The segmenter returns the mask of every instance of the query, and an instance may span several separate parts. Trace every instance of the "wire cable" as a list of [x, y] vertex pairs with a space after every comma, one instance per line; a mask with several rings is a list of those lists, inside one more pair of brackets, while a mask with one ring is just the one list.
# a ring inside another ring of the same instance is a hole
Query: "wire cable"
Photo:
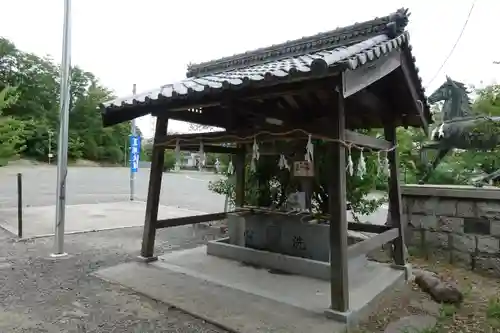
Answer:
[[464, 23], [460, 33], [449, 53], [435, 74], [429, 82], [427, 83], [426, 87], [427, 89], [430, 85], [437, 77], [446, 64], [447, 62], [451, 57], [454, 52], [464, 33], [469, 21], [475, 5], [477, 0], [473, 0], [472, 4], [468, 13], [468, 15]]

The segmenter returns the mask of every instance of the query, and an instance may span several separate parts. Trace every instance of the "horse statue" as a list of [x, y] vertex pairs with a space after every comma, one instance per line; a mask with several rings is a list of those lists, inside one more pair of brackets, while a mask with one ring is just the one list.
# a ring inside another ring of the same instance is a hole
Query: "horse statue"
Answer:
[[[473, 149], [482, 151], [496, 148], [500, 140], [500, 117], [491, 117], [475, 114], [472, 109], [467, 89], [464, 84], [453, 80], [447, 76], [445, 82], [433, 93], [428, 97], [428, 101], [431, 105], [440, 101], [444, 101], [442, 108], [442, 123], [432, 130], [431, 135], [431, 142], [422, 146], [422, 156], [425, 156], [425, 150], [433, 149], [438, 151], [431, 163], [427, 164], [427, 168], [423, 177], [420, 181], [421, 184], [425, 183], [440, 162], [447, 154], [455, 149], [469, 150]], [[475, 181], [475, 186], [481, 186], [500, 176], [500, 169]]]

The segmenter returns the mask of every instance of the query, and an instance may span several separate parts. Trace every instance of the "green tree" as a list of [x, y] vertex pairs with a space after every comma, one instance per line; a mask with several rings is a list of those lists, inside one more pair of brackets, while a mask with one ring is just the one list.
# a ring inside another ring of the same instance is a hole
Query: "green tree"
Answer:
[[[57, 152], [57, 141], [59, 125], [59, 67], [51, 58], [43, 58], [31, 53], [24, 52], [16, 48], [11, 41], [0, 37], [0, 91], [6, 87], [16, 87], [17, 100], [3, 107], [3, 123], [6, 127], [1, 130], [3, 134], [12, 139], [8, 147], [1, 147], [5, 151], [12, 151], [15, 146], [15, 153], [27, 158], [31, 158], [46, 161], [48, 154]], [[103, 128], [100, 114], [97, 109], [100, 103], [113, 98], [111, 92], [100, 84], [93, 74], [78, 67], [72, 67], [71, 72], [69, 135], [68, 156], [70, 160], [85, 159], [110, 163], [124, 163], [130, 129], [130, 123], [121, 124], [108, 128]], [[7, 130], [15, 129], [16, 136], [10, 134]]]
[[8, 86], [4, 86], [0, 92], [0, 162], [0, 166], [6, 165], [9, 160], [16, 156], [25, 149], [23, 135], [24, 128], [23, 123], [11, 117], [2, 115], [2, 110], [8, 107], [12, 104], [15, 103], [18, 98], [16, 88]]

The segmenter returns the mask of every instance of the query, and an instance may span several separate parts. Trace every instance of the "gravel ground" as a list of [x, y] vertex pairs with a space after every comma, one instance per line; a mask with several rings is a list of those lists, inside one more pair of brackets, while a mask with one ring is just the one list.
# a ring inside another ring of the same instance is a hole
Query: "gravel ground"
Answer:
[[436, 318], [437, 324], [433, 329], [423, 330], [416, 330], [410, 329], [400, 333], [500, 333], [500, 285], [497, 277], [489, 276], [447, 264], [434, 259], [426, 260], [413, 255], [410, 260], [414, 269], [422, 269], [434, 272], [443, 280], [456, 283], [464, 295], [463, 304], [457, 308], [451, 305], [442, 305], [431, 300], [430, 296], [420, 290], [415, 283], [410, 283], [386, 295], [377, 305], [370, 317], [360, 324], [358, 328], [351, 331], [351, 333], [362, 333], [383, 332], [390, 323], [395, 322], [404, 317], [414, 315], [429, 315]]
[[[17, 242], [7, 233], [0, 231], [0, 332], [181, 332], [226, 332], [175, 309], [89, 275], [95, 270], [134, 259], [140, 247], [142, 232], [142, 228], [131, 228], [66, 236], [66, 251], [71, 255], [64, 259], [53, 260], [49, 257], [53, 244], [53, 238], [41, 238], [24, 242]], [[177, 249], [194, 247], [218, 236], [213, 229], [195, 230], [190, 226], [158, 231], [156, 253], [163, 253]]]

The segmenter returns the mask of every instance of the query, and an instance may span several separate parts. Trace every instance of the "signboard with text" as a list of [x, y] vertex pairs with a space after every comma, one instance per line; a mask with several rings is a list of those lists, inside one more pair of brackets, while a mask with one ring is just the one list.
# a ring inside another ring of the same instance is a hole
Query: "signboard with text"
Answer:
[[296, 177], [314, 177], [314, 170], [313, 165], [311, 162], [307, 161], [296, 161], [295, 163], [294, 161], [293, 171], [293, 175]]
[[139, 167], [140, 147], [141, 142], [140, 137], [141, 136], [132, 136], [131, 134], [130, 139], [130, 164], [131, 172], [137, 172]]

